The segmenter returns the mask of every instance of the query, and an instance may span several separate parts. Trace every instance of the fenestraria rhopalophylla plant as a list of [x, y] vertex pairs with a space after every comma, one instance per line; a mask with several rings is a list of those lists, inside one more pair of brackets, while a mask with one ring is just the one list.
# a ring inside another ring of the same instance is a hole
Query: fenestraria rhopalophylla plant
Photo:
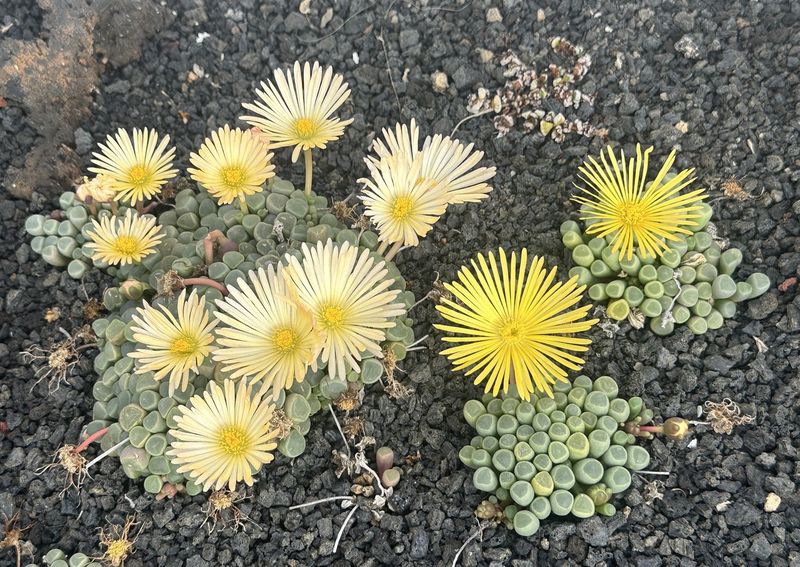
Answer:
[[252, 382], [263, 381], [265, 387], [272, 387], [272, 398], [277, 399], [281, 390], [290, 388], [294, 382], [302, 381], [310, 365], [316, 371], [316, 356], [322, 340], [321, 334], [314, 329], [312, 313], [302, 305], [291, 301], [284, 277], [284, 269], [279, 267], [277, 271], [270, 265], [267, 270], [261, 269], [249, 273], [249, 282], [239, 278], [238, 285], [230, 288], [230, 294], [224, 299], [217, 302], [218, 310], [215, 315], [225, 326], [217, 328], [218, 347], [212, 355], [215, 360], [223, 363], [223, 370], [230, 373], [231, 377], [248, 379]]
[[305, 159], [306, 175], [305, 193], [310, 195], [312, 176], [312, 149], [324, 149], [329, 142], [337, 140], [343, 133], [345, 127], [351, 123], [352, 119], [343, 120], [331, 115], [349, 98], [350, 91], [342, 76], [334, 73], [331, 67], [323, 69], [318, 62], [301, 64], [296, 61], [290, 71], [274, 70], [273, 81], [261, 82], [261, 90], [256, 90], [257, 99], [252, 103], [244, 103], [243, 107], [254, 114], [240, 117], [245, 122], [260, 129], [266, 134], [273, 148], [293, 146], [292, 161], [296, 161], [302, 150]]
[[210, 320], [206, 307], [205, 297], [199, 297], [195, 290], [188, 297], [185, 288], [178, 297], [176, 316], [166, 307], [160, 304], [158, 309], [146, 303], [138, 310], [138, 316], [134, 316], [133, 338], [141, 345], [128, 356], [140, 361], [139, 372], [154, 372], [156, 381], [169, 376], [169, 396], [177, 389], [185, 390], [189, 382], [190, 372], [196, 372], [211, 352], [214, 338], [212, 331], [217, 323], [216, 319]]
[[579, 370], [585, 361], [574, 354], [587, 351], [591, 340], [573, 335], [587, 330], [598, 321], [584, 319], [591, 305], [571, 309], [581, 300], [584, 286], [577, 286], [575, 277], [566, 282], [556, 281], [556, 267], [546, 271], [542, 258], [534, 257], [528, 262], [527, 250], [523, 249], [518, 260], [516, 252], [511, 252], [510, 259], [501, 247], [497, 257], [491, 251], [487, 259], [481, 254], [471, 262], [472, 268], [462, 267], [458, 274], [458, 280], [444, 285], [456, 300], [443, 299], [437, 310], [450, 324], [436, 324], [435, 328], [452, 334], [441, 339], [456, 345], [441, 352], [454, 363], [454, 370], [467, 369], [466, 376], [475, 375], [474, 384], [485, 383], [485, 391], [497, 395], [500, 391], [507, 392], [512, 382], [523, 400], [528, 400], [535, 390], [552, 396], [552, 385], [557, 380], [566, 382], [567, 370]]
[[187, 168], [193, 179], [205, 187], [212, 196], [222, 205], [238, 200], [244, 214], [249, 213], [244, 197], [261, 191], [264, 182], [275, 175], [274, 171], [275, 167], [271, 162], [273, 154], [268, 151], [268, 146], [249, 131], [243, 131], [239, 128], [233, 129], [226, 125], [211, 134], [196, 153], [191, 153], [190, 160], [194, 168]]
[[129, 208], [123, 220], [113, 216], [104, 216], [99, 221], [92, 219], [92, 229], [88, 235], [91, 241], [85, 245], [91, 251], [93, 259], [113, 265], [137, 264], [154, 251], [163, 238], [161, 227], [157, 226], [154, 218], [141, 217]]
[[583, 185], [575, 184], [582, 194], [572, 198], [583, 206], [580, 218], [587, 222], [587, 233], [594, 236], [612, 238], [612, 250], [624, 259], [631, 259], [635, 249], [650, 257], [659, 257], [668, 247], [668, 242], [678, 240], [678, 235], [689, 235], [693, 233], [690, 229], [701, 216], [702, 201], [705, 197], [705, 190], [699, 189], [684, 193], [680, 192], [695, 182], [694, 169], [683, 170], [673, 177], [667, 175], [675, 160], [676, 152], [672, 151], [654, 179], [647, 185], [648, 161], [652, 146], [643, 152], [637, 143], [636, 157], [626, 160], [624, 152], [620, 151], [619, 159], [608, 146], [607, 156], [601, 152], [600, 163], [591, 156], [579, 169], [579, 179]]
[[107, 135], [106, 144], [100, 144], [101, 152], [92, 154], [94, 167], [88, 167], [91, 172], [108, 176], [112, 181], [112, 185], [116, 192], [115, 199], [135, 206], [158, 194], [165, 183], [177, 174], [178, 170], [172, 168], [175, 151], [174, 147], [167, 149], [170, 139], [168, 135], [164, 136], [159, 143], [159, 137], [155, 130], [146, 128], [142, 130], [134, 128], [131, 137], [126, 130], [119, 128], [115, 136]]
[[303, 258], [301, 263], [296, 257], [289, 257], [289, 265], [285, 272], [289, 288], [298, 303], [308, 307], [322, 336], [322, 341], [315, 352], [328, 367], [328, 373], [333, 378], [343, 378], [349, 369], [358, 370], [362, 352], [368, 352], [378, 357], [382, 356], [380, 343], [385, 337], [386, 330], [394, 325], [392, 318], [405, 313], [405, 307], [395, 301], [400, 291], [389, 289], [392, 283], [383, 261], [375, 262], [368, 250], [360, 250], [346, 243], [339, 245], [329, 240], [324, 246], [320, 241], [313, 247], [303, 244], [302, 249]]
[[204, 394], [193, 396], [187, 406], [180, 406], [180, 415], [175, 418], [177, 426], [169, 431], [175, 439], [168, 452], [180, 473], [185, 473], [205, 490], [227, 488], [234, 491], [238, 482], [243, 481], [250, 487], [254, 481], [253, 475], [263, 466], [273, 460], [272, 452], [277, 446], [277, 432], [270, 427], [274, 406], [262, 396], [263, 389], [255, 392], [246, 380], [239, 381], [237, 386], [233, 380], [225, 380], [222, 387], [212, 380]]

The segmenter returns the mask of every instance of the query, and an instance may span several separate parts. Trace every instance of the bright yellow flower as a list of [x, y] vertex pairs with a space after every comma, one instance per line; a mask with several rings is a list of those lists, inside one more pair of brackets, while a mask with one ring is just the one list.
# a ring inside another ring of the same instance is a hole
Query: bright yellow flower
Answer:
[[122, 265], [139, 263], [147, 256], [155, 251], [156, 247], [163, 238], [160, 227], [156, 225], [155, 217], [141, 217], [129, 209], [123, 220], [113, 216], [105, 216], [98, 221], [92, 218], [93, 230], [88, 233], [90, 241], [86, 245], [92, 252], [92, 259], [102, 261], [112, 265], [120, 264]]
[[419, 146], [419, 130], [414, 118], [409, 125], [396, 124], [394, 133], [389, 129], [383, 129], [385, 143], [380, 140], [375, 140], [373, 147], [378, 157], [371, 156], [366, 159], [368, 164], [384, 160], [389, 157], [404, 157], [411, 160], [421, 155], [420, 178], [442, 184], [447, 195], [447, 204], [459, 204], [469, 202], [477, 202], [487, 197], [493, 188], [486, 182], [496, 174], [496, 167], [481, 167], [473, 170], [485, 154], [480, 151], [473, 151], [474, 144], [465, 145], [458, 141], [439, 134], [426, 137], [421, 150]]
[[142, 308], [138, 308], [138, 316], [134, 314], [133, 338], [142, 345], [128, 356], [140, 361], [138, 373], [152, 371], [156, 380], [160, 380], [169, 374], [169, 396], [177, 389], [186, 390], [191, 372], [196, 373], [212, 350], [213, 336], [212, 331], [216, 324], [216, 320], [210, 321], [204, 298], [199, 298], [195, 290], [187, 299], [185, 288], [179, 296], [177, 304], [177, 318], [165, 305], [159, 305], [161, 312], [145, 302]]
[[392, 243], [400, 242], [404, 245], [416, 246], [419, 242], [419, 237], [424, 237], [445, 211], [447, 204], [447, 195], [444, 185], [420, 175], [422, 159], [417, 158], [410, 161], [403, 156], [396, 159], [386, 159], [374, 162], [366, 161], [372, 177], [357, 180], [365, 186], [361, 199], [365, 205], [365, 213], [376, 224], [381, 240]]
[[343, 120], [330, 117], [349, 97], [350, 91], [342, 76], [334, 73], [331, 67], [324, 69], [316, 62], [312, 65], [295, 62], [293, 68], [284, 72], [280, 70], [274, 70], [274, 82], [261, 83], [262, 90], [255, 90], [259, 99], [251, 103], [244, 103], [243, 107], [255, 114], [240, 117], [245, 122], [262, 130], [269, 138], [273, 148], [293, 146], [292, 161], [296, 161], [301, 151], [314, 148], [325, 148], [329, 142], [334, 141], [342, 135], [345, 127], [351, 123], [353, 119]]
[[310, 313], [305, 308], [290, 301], [282, 267], [276, 272], [271, 264], [266, 272], [262, 269], [249, 272], [250, 284], [243, 279], [238, 280], [238, 287], [229, 286], [229, 294], [225, 299], [216, 301], [219, 309], [214, 315], [227, 326], [217, 329], [219, 347], [213, 353], [214, 360], [224, 363], [223, 371], [230, 373], [231, 378], [246, 377], [253, 383], [263, 379], [264, 388], [272, 386], [272, 399], [277, 399], [283, 389], [289, 389], [294, 382], [302, 382], [310, 364], [316, 369], [315, 360], [321, 338], [313, 329], [313, 321]]
[[445, 319], [454, 324], [436, 324], [435, 328], [457, 335], [444, 337], [442, 341], [458, 344], [441, 352], [454, 363], [454, 371], [468, 368], [466, 375], [476, 374], [474, 384], [486, 382], [485, 391], [495, 396], [501, 391], [508, 392], [509, 384], [514, 383], [522, 399], [528, 400], [535, 389], [552, 397], [552, 385], [556, 380], [567, 381], [565, 368], [578, 371], [585, 361], [570, 353], [586, 351], [591, 340], [570, 335], [588, 330], [598, 319], [583, 320], [591, 305], [568, 310], [580, 301], [585, 286], [576, 286], [577, 276], [565, 283], [555, 282], [556, 267], [546, 273], [541, 257], [534, 257], [529, 267], [526, 248], [522, 250], [519, 265], [514, 251], [509, 261], [504, 250], [499, 248], [499, 269], [493, 253], [489, 253], [488, 265], [482, 253], [478, 255], [478, 262], [471, 260], [472, 270], [463, 266], [458, 274], [458, 281], [444, 285], [459, 302], [444, 299], [437, 309]]
[[274, 171], [275, 167], [271, 162], [272, 155], [264, 143], [250, 132], [237, 129], [232, 130], [226, 125], [211, 134], [211, 138], [206, 138], [198, 153], [191, 153], [190, 160], [194, 168], [187, 168], [193, 179], [205, 187], [211, 195], [217, 199], [220, 204], [227, 204], [244, 197], [261, 191], [263, 182], [275, 175]]
[[400, 291], [388, 289], [393, 284], [383, 261], [376, 263], [367, 249], [361, 251], [347, 243], [336, 245], [329, 239], [325, 245], [319, 242], [313, 247], [302, 244], [303, 261], [288, 255], [289, 265], [285, 272], [288, 287], [296, 302], [310, 309], [323, 339], [314, 356], [321, 354], [321, 361], [327, 364], [330, 377], [344, 379], [349, 368], [358, 372], [361, 353], [368, 352], [378, 357], [383, 356], [379, 343], [385, 339], [386, 330], [395, 324], [392, 318], [406, 312], [403, 304], [394, 302]]
[[703, 188], [684, 194], [679, 192], [695, 181], [694, 169], [683, 170], [668, 180], [667, 175], [675, 160], [676, 152], [672, 151], [654, 180], [647, 187], [648, 157], [654, 148], [649, 148], [642, 154], [641, 147], [637, 144], [636, 158], [626, 161], [624, 151], [617, 159], [609, 145], [607, 149], [608, 158], [601, 152], [601, 164], [591, 157], [579, 168], [581, 181], [586, 184], [587, 188], [574, 184], [586, 196], [575, 196], [574, 200], [582, 204], [581, 219], [589, 222], [586, 233], [602, 238], [609, 235], [612, 240], [612, 251], [619, 252], [619, 256], [630, 260], [636, 247], [644, 256], [657, 257], [667, 249], [667, 241], [680, 239], [676, 234], [690, 235], [692, 231], [686, 227], [693, 225], [701, 215], [701, 202], [706, 196]]
[[187, 406], [178, 406], [181, 414], [175, 418], [177, 427], [169, 431], [175, 439], [167, 453], [180, 472], [185, 474], [205, 490], [219, 490], [226, 485], [229, 490], [235, 490], [237, 482], [242, 481], [252, 487], [254, 480], [253, 475], [274, 458], [271, 453], [277, 446], [277, 431], [270, 429], [270, 422], [274, 409], [273, 404], [262, 398], [262, 390], [254, 394], [252, 389], [244, 379], [235, 386], [233, 380], [225, 380], [223, 388], [211, 380], [204, 394], [192, 396]]
[[167, 149], [170, 139], [167, 135], [158, 143], [158, 135], [155, 130], [133, 128], [133, 140], [126, 130], [120, 128], [115, 136], [107, 136], [106, 144], [99, 144], [102, 152], [93, 154], [94, 158], [92, 162], [96, 167], [87, 168], [93, 173], [106, 175], [112, 179], [112, 185], [117, 192], [115, 199], [133, 205], [159, 193], [163, 185], [179, 172], [175, 169], [171, 169], [175, 153], [174, 147]]

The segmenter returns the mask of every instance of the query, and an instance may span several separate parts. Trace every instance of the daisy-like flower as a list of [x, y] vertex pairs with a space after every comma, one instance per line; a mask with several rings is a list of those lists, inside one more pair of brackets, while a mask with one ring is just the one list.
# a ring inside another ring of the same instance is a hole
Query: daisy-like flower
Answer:
[[261, 191], [263, 182], [275, 175], [274, 171], [275, 167], [271, 162], [272, 155], [265, 144], [249, 131], [243, 131], [238, 128], [232, 130], [226, 125], [207, 137], [197, 153], [191, 153], [190, 160], [194, 168], [187, 168], [193, 179], [204, 186], [213, 197], [217, 198], [219, 204], [228, 204], [237, 199], [243, 201], [246, 196]]
[[153, 371], [156, 381], [169, 375], [169, 396], [177, 389], [186, 390], [191, 372], [196, 373], [212, 350], [213, 336], [212, 331], [218, 320], [209, 320], [209, 315], [206, 309], [205, 298], [199, 298], [195, 290], [187, 297], [185, 288], [179, 296], [177, 303], [177, 318], [165, 305], [160, 305], [161, 312], [145, 302], [143, 307], [138, 309], [138, 316], [134, 315], [133, 337], [140, 345], [134, 352], [130, 353], [130, 357], [140, 361], [138, 372]]
[[84, 175], [83, 183], [78, 186], [76, 190], [76, 197], [82, 201], [87, 202], [90, 198], [93, 203], [104, 203], [112, 201], [116, 195], [116, 191], [113, 185], [113, 180], [109, 177], [105, 175], [98, 175], [90, 179]]
[[133, 139], [125, 130], [120, 128], [115, 136], [107, 136], [106, 144], [100, 144], [101, 153], [94, 152], [92, 163], [96, 166], [87, 168], [93, 173], [107, 175], [112, 181], [112, 185], [116, 192], [115, 199], [134, 205], [159, 193], [163, 185], [179, 172], [175, 169], [171, 169], [175, 153], [175, 147], [167, 149], [170, 139], [166, 134], [159, 144], [158, 135], [155, 130], [133, 128]]
[[480, 151], [473, 151], [474, 144], [465, 145], [458, 141], [443, 135], [427, 136], [420, 150], [419, 143], [419, 129], [413, 118], [409, 126], [398, 123], [393, 133], [390, 129], [383, 129], [384, 142], [377, 140], [372, 144], [377, 156], [369, 156], [366, 161], [373, 164], [387, 158], [404, 156], [411, 161], [421, 155], [420, 178], [443, 184], [447, 197], [448, 204], [459, 204], [469, 202], [477, 202], [487, 197], [493, 188], [486, 182], [496, 174], [496, 167], [481, 167], [473, 170], [485, 154]]
[[422, 159], [409, 159], [402, 156], [395, 159], [388, 159], [372, 162], [366, 161], [372, 177], [357, 180], [365, 186], [363, 193], [360, 197], [366, 208], [365, 213], [377, 226], [380, 238], [384, 242], [415, 246], [419, 244], [419, 237], [424, 237], [445, 211], [447, 204], [447, 196], [445, 185], [421, 176]]
[[301, 151], [316, 148], [324, 149], [328, 143], [337, 139], [342, 135], [345, 127], [351, 123], [352, 119], [344, 120], [330, 117], [349, 97], [350, 91], [342, 75], [334, 74], [332, 67], [322, 68], [317, 61], [312, 65], [307, 62], [303, 65], [295, 61], [293, 68], [285, 72], [281, 70], [274, 70], [274, 82], [261, 83], [262, 90], [256, 90], [258, 99], [251, 103], [244, 103], [243, 107], [255, 114], [240, 117], [245, 122], [260, 129], [269, 137], [273, 148], [293, 146], [292, 161], [296, 161]]
[[254, 394], [252, 388], [243, 380], [236, 386], [233, 380], [225, 380], [223, 387], [212, 381], [204, 393], [192, 397], [187, 406], [178, 406], [181, 414], [175, 418], [177, 427], [169, 431], [175, 439], [167, 453], [180, 472], [186, 474], [206, 491], [211, 489], [218, 490], [226, 486], [231, 491], [235, 490], [237, 482], [243, 481], [249, 486], [253, 486], [253, 475], [274, 458], [271, 452], [277, 447], [277, 431], [269, 428], [274, 408], [273, 404], [262, 397], [263, 389]]
[[330, 377], [343, 379], [349, 368], [358, 372], [362, 352], [368, 352], [378, 357], [382, 355], [379, 343], [385, 339], [386, 330], [394, 325], [393, 317], [403, 314], [406, 308], [400, 303], [393, 303], [400, 291], [388, 289], [392, 285], [384, 262], [375, 263], [368, 250], [360, 251], [348, 243], [336, 245], [329, 239], [325, 245], [320, 242], [314, 247], [302, 244], [303, 263], [296, 258], [288, 257], [290, 263], [285, 271], [288, 287], [296, 302], [305, 306], [310, 310], [322, 335], [322, 341], [317, 348], [314, 358], [321, 354], [321, 361], [327, 364]]
[[474, 384], [486, 383], [485, 390], [496, 396], [500, 391], [507, 392], [510, 383], [514, 383], [522, 399], [528, 400], [535, 389], [553, 397], [551, 385], [557, 380], [566, 381], [566, 369], [578, 370], [585, 361], [572, 353], [586, 351], [591, 340], [570, 335], [588, 330], [598, 319], [584, 320], [591, 305], [569, 310], [580, 301], [585, 286], [577, 286], [575, 277], [565, 283], [555, 282], [556, 268], [545, 271], [541, 257], [534, 257], [529, 267], [526, 248], [522, 250], [518, 265], [515, 251], [508, 260], [505, 250], [499, 248], [499, 267], [494, 254], [490, 252], [488, 264], [483, 254], [478, 254], [478, 262], [471, 260], [472, 268], [462, 267], [458, 274], [458, 280], [444, 285], [458, 301], [444, 299], [437, 309], [444, 319], [454, 324], [435, 324], [436, 328], [456, 335], [443, 337], [444, 342], [457, 344], [441, 352], [454, 363], [454, 370], [468, 369], [466, 375], [476, 374]]
[[141, 217], [129, 209], [124, 219], [119, 219], [114, 216], [105, 216], [99, 222], [92, 218], [93, 230], [89, 232], [90, 242], [85, 245], [92, 250], [92, 259], [103, 261], [112, 265], [122, 265], [139, 263], [147, 256], [152, 253], [163, 238], [163, 234], [160, 227], [156, 225], [156, 219]]
[[617, 159], [609, 145], [606, 156], [601, 152], [600, 164], [592, 157], [579, 168], [581, 181], [587, 186], [574, 185], [584, 194], [572, 198], [583, 205], [581, 216], [582, 220], [591, 221], [586, 232], [599, 237], [611, 236], [613, 250], [621, 256], [630, 260], [636, 247], [644, 256], [657, 257], [667, 249], [667, 241], [679, 240], [678, 234], [688, 235], [693, 232], [689, 228], [701, 215], [701, 201], [707, 196], [702, 188], [681, 195], [682, 190], [695, 181], [694, 169], [683, 170], [668, 180], [667, 175], [675, 160], [676, 152], [672, 151], [653, 181], [647, 187], [648, 158], [653, 149], [649, 148], [642, 153], [641, 148], [637, 143], [636, 158], [626, 161], [623, 150]]
[[249, 273], [250, 284], [243, 279], [238, 279], [238, 287], [229, 287], [229, 294], [225, 299], [217, 301], [216, 317], [227, 326], [216, 329], [218, 347], [213, 354], [214, 360], [224, 363], [223, 371], [230, 373], [231, 378], [246, 377], [252, 384], [262, 379], [265, 387], [272, 386], [273, 399], [277, 399], [281, 391], [304, 379], [307, 369], [311, 365], [316, 369], [315, 361], [320, 337], [314, 330], [311, 313], [304, 308], [290, 301], [282, 268], [277, 271], [270, 265], [267, 271], [261, 269]]

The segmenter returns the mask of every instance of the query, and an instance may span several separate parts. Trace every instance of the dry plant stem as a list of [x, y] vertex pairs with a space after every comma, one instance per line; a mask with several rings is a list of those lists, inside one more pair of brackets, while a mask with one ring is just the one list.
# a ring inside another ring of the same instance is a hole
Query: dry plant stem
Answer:
[[144, 212], [143, 201], [137, 201], [135, 205], [136, 210], [139, 215], [141, 216]]
[[140, 214], [147, 214], [149, 213], [157, 207], [160, 203], [157, 201], [153, 201], [146, 206], [142, 207]]
[[312, 149], [305, 149], [304, 152], [305, 173], [305, 184], [304, 189], [306, 196], [311, 196], [312, 184], [313, 170]]
[[347, 451], [348, 457], [352, 456], [351, 450], [342, 429], [334, 410], [332, 404], [329, 404], [329, 409], [333, 418], [337, 428], [342, 438]]
[[457, 123], [452, 131], [450, 136], [452, 137], [461, 125], [470, 120], [495, 111], [491, 107], [483, 111], [473, 114], [467, 116]]
[[88, 471], [89, 468], [99, 462], [114, 451], [128, 443], [129, 439], [126, 438], [121, 441], [106, 451], [105, 451], [99, 455], [91, 461], [87, 463], [85, 469]]
[[195, 278], [188, 278], [182, 279], [183, 286], [186, 287], [190, 285], [206, 285], [214, 288], [220, 291], [224, 295], [228, 295], [228, 290], [226, 286], [221, 283], [206, 277], [197, 277]]
[[109, 427], [104, 427], [106, 428], [101, 429], [89, 436], [81, 443], [75, 448], [75, 452], [79, 453], [83, 451], [93, 442], [101, 438], [109, 431]]
[[453, 558], [452, 567], [456, 567], [458, 560], [460, 556], [469, 544], [475, 539], [480, 537], [482, 542], [482, 537], [483, 531], [488, 525], [487, 523], [479, 522], [477, 528], [473, 533], [462, 545], [458, 550]]
[[90, 214], [91, 216], [96, 217], [97, 215], [97, 208], [96, 204], [93, 199], [89, 198], [88, 203]]
[[392, 260], [395, 256], [402, 248], [402, 241], [397, 241], [399, 242], [394, 243], [391, 249], [387, 252], [385, 256], [385, 260], [388, 261]]
[[334, 543], [333, 553], [336, 553], [339, 543], [350, 520], [355, 513], [359, 509], [359, 505], [355, 505], [346, 517]]
[[118, 214], [119, 210], [118, 202], [115, 199], [110, 202], [112, 214], [116, 216]]
[[220, 238], [224, 238], [224, 234], [220, 230], [216, 229], [210, 232], [203, 240], [205, 259], [207, 265], [214, 263], [214, 243], [218, 243]]
[[347, 500], [354, 501], [354, 498], [350, 496], [334, 496], [321, 499], [289, 507], [290, 511], [312, 506], [323, 503], [342, 500]]

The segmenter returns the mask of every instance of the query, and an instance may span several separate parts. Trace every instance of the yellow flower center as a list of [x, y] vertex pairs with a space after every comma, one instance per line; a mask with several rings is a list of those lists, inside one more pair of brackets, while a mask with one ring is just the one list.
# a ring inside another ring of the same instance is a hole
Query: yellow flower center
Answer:
[[148, 176], [148, 171], [144, 166], [140, 165], [135, 165], [129, 170], [128, 175], [131, 184], [137, 186], [141, 186], [145, 184], [147, 180]]
[[399, 196], [394, 201], [391, 208], [391, 215], [395, 220], [404, 221], [412, 214], [414, 207], [414, 200], [409, 196]]
[[306, 118], [299, 118], [294, 123], [294, 130], [297, 137], [303, 140], [308, 140], [316, 133], [316, 124], [312, 119]]
[[334, 305], [329, 305], [323, 307], [320, 311], [320, 318], [324, 327], [328, 329], [338, 329], [343, 325], [345, 313], [342, 307]]
[[647, 207], [640, 201], [628, 201], [621, 204], [619, 208], [618, 215], [620, 223], [634, 230], [641, 228], [641, 224], [646, 220], [647, 214]]
[[515, 345], [519, 343], [523, 340], [523, 328], [516, 319], [509, 319], [500, 323], [498, 331], [499, 336], [506, 345]]
[[230, 166], [221, 168], [220, 175], [224, 184], [231, 189], [239, 189], [244, 183], [246, 179], [246, 176], [244, 168], [240, 166]]
[[105, 555], [112, 565], [120, 565], [122, 561], [126, 558], [132, 546], [130, 541], [123, 539], [109, 541]]
[[220, 431], [218, 441], [219, 447], [225, 455], [233, 457], [239, 457], [245, 454], [249, 447], [250, 443], [249, 437], [247, 433], [243, 428], [234, 425], [225, 427]]
[[272, 343], [276, 350], [284, 354], [292, 352], [297, 348], [300, 337], [292, 328], [282, 328], [275, 332], [272, 337]]
[[140, 245], [138, 240], [133, 237], [125, 235], [120, 235], [114, 242], [114, 251], [121, 256], [128, 257], [132, 256], [140, 252]]
[[199, 343], [196, 337], [186, 334], [182, 334], [171, 343], [170, 350], [172, 353], [184, 356], [195, 354], [199, 347]]

